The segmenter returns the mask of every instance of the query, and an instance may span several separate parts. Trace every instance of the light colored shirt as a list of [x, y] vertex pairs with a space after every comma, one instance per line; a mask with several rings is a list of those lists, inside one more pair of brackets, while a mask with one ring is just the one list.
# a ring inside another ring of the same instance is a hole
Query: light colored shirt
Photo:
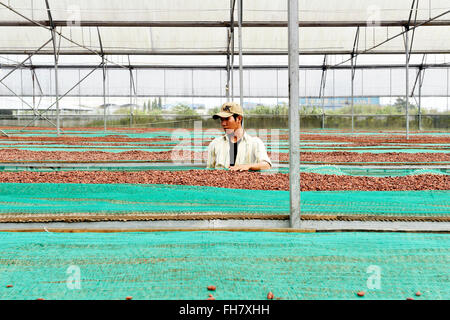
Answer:
[[[272, 163], [268, 155], [265, 146], [261, 139], [257, 137], [253, 137], [244, 132], [244, 134], [240, 141], [236, 158], [235, 165], [259, 163], [265, 161], [269, 163], [272, 167]], [[229, 168], [230, 160], [230, 151], [229, 138], [226, 134], [216, 138], [208, 145], [208, 151], [207, 168]]]

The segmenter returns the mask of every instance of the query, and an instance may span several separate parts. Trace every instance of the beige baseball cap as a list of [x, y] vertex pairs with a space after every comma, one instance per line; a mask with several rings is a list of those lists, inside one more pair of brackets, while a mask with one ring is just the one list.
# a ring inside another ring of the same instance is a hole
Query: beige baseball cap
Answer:
[[244, 114], [242, 107], [238, 104], [234, 102], [227, 102], [222, 105], [222, 106], [219, 113], [214, 114], [213, 116], [214, 120], [220, 118], [218, 117], [227, 118], [233, 115], [233, 114], [237, 114], [243, 116]]

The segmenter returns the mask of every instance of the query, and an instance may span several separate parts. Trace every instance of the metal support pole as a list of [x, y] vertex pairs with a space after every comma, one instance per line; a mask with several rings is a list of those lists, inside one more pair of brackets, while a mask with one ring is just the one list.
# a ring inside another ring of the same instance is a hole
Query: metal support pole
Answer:
[[321, 101], [322, 117], [322, 126], [321, 126], [323, 130], [325, 127], [325, 119], [324, 102], [324, 96], [325, 84], [325, 80], [324, 78], [322, 90], [321, 95], [322, 93]]
[[56, 122], [57, 136], [61, 135], [60, 134], [60, 117], [59, 98], [58, 77], [58, 59], [56, 50], [56, 42], [55, 33], [54, 29], [52, 29], [52, 33], [54, 52], [54, 58], [55, 64], [54, 68], [55, 78], [55, 89], [56, 109]]
[[227, 73], [226, 92], [226, 100], [229, 101], [230, 101], [230, 47], [231, 37], [231, 33], [230, 29], [227, 29], [227, 64], [226, 69]]
[[291, 228], [300, 228], [300, 139], [300, 129], [299, 106], [299, 46], [298, 13], [298, 0], [288, 0], [288, 40], [289, 62], [289, 171], [290, 193], [290, 224]]
[[104, 58], [102, 55], [102, 60], [103, 78], [103, 97], [104, 115], [104, 132], [108, 131], [107, 130], [107, 125], [106, 106], [106, 71]]
[[132, 70], [131, 68], [129, 69], [130, 73], [129, 77], [130, 79], [130, 100], [129, 104], [130, 122], [130, 129], [132, 126], [132, 115], [133, 117], [132, 110], [132, 83], [133, 79], [132, 74]]
[[235, 100], [234, 99], [234, 32], [233, 30], [231, 40], [232, 46], [231, 51], [232, 51], [231, 55], [231, 59], [230, 76], [231, 82], [230, 86], [231, 86], [230, 90], [231, 94], [231, 101]]
[[352, 53], [351, 64], [351, 122], [352, 134], [354, 131], [354, 61], [353, 57], [354, 55]]
[[[133, 86], [134, 100], [134, 104], [138, 109], [138, 95], [137, 91], [138, 85], [138, 70], [136, 70], [135, 75], [137, 76], [133, 77]], [[134, 79], [135, 78], [137, 79]]]
[[355, 39], [354, 40], [353, 49], [351, 55], [351, 107], [351, 111], [352, 133], [354, 133], [354, 87], [355, 67], [356, 62], [355, 57], [355, 53], [358, 51], [359, 41], [360, 28], [358, 27], [356, 31]]
[[102, 61], [101, 66], [102, 64], [103, 78], [103, 97], [104, 117], [104, 132], [108, 131], [107, 130], [107, 126], [106, 109], [106, 75], [107, 77], [106, 63], [105, 54], [103, 49], [102, 40], [100, 32], [100, 30], [97, 26], [97, 29], [98, 39], [101, 51], [101, 57]]
[[240, 104], [243, 108], [243, 102], [244, 104], [243, 97], [243, 71], [242, 50], [242, 31], [243, 5], [243, 0], [238, 0], [238, 14], [239, 20], [238, 18], [239, 24], [238, 34], [239, 48], [239, 71], [240, 99]]
[[327, 67], [327, 55], [324, 55], [324, 58], [322, 68], [322, 72], [321, 85], [319, 93], [319, 97], [321, 97], [321, 103], [322, 115], [321, 128], [324, 129], [325, 127], [325, 120], [324, 101], [324, 96], [326, 83]]
[[52, 18], [51, 11], [49, 7], [48, 0], [45, 0], [46, 4], [47, 12], [51, 28], [51, 30], [53, 49], [54, 59], [55, 63], [54, 67], [55, 79], [55, 88], [56, 110], [56, 126], [57, 136], [61, 135], [60, 134], [60, 122], [59, 101], [58, 80], [58, 57], [56, 41], [56, 37], [55, 26]]
[[231, 2], [231, 10], [230, 14], [231, 18], [230, 28], [231, 36], [231, 65], [230, 69], [231, 89], [230, 87], [231, 95], [231, 101], [235, 100], [234, 99], [234, 52], [235, 46], [234, 19], [234, 15], [235, 1], [237, 0], [230, 0]]
[[408, 31], [409, 27], [407, 25], [406, 29], [407, 29], [405, 33], [405, 46], [406, 62], [405, 66], [406, 72], [406, 92], [405, 96], [406, 100], [405, 106], [406, 112], [406, 138], [408, 141], [409, 137], [409, 44]]
[[422, 129], [422, 119], [421, 108], [422, 104], [421, 101], [422, 95], [421, 97], [422, 83], [423, 79], [422, 78], [422, 74], [423, 70], [421, 69], [419, 69], [419, 92], [418, 109], [418, 128], [420, 132]]
[[[32, 100], [33, 112], [36, 107], [35, 94], [36, 96], [35, 91], [35, 74], [34, 69], [31, 70], [32, 80]], [[33, 125], [35, 125], [34, 121], [33, 120]]]
[[449, 80], [450, 69], [447, 68], [447, 100], [446, 111], [448, 114], [449, 110], [449, 89], [450, 85]]
[[322, 129], [326, 128], [325, 127], [325, 113], [323, 110], [322, 117]]

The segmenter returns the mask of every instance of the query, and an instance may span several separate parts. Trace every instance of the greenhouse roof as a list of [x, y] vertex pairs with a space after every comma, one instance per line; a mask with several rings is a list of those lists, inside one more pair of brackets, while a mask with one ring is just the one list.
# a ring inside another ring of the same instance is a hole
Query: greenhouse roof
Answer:
[[[238, 26], [237, 0], [221, 0], [210, 1], [198, 0], [169, 0], [165, 1], [147, 0], [99, 0], [95, 1], [77, 0], [48, 0], [49, 11], [44, 0], [10, 0], [0, 2], [0, 53], [5, 54], [33, 53], [40, 48], [39, 53], [53, 54], [50, 29], [54, 28], [62, 36], [57, 39], [60, 54], [69, 54], [226, 54], [231, 51], [229, 34]], [[415, 0], [377, 0], [365, 1], [343, 0], [339, 1], [325, 0], [308, 1], [299, 0], [299, 44], [300, 54], [396, 53], [405, 53], [403, 34], [406, 27], [410, 29], [411, 53], [450, 53], [450, 2], [446, 0], [423, 1]], [[288, 45], [287, 18], [287, 0], [243, 0], [242, 47], [243, 54], [286, 54]], [[238, 51], [238, 42], [234, 41], [234, 52]]]

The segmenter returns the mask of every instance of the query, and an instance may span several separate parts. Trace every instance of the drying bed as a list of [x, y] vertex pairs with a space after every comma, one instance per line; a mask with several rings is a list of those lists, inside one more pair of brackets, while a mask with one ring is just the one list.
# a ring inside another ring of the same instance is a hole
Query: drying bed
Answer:
[[[0, 160], [47, 161], [51, 160], [86, 161], [104, 160], [113, 161], [133, 160], [150, 161], [169, 161], [174, 160], [205, 159], [207, 146], [216, 137], [222, 134], [221, 130], [211, 129], [206, 130], [136, 129], [105, 131], [67, 129], [59, 137], [51, 130], [36, 129], [24, 131], [4, 129], [10, 136], [0, 139]], [[444, 132], [411, 134], [409, 141], [398, 133], [357, 132], [353, 134], [346, 132], [326, 131], [320, 132], [303, 132], [300, 137], [301, 160], [308, 162], [370, 162], [372, 158], [379, 162], [450, 162], [450, 134]], [[284, 162], [288, 161], [288, 131], [283, 129], [277, 130], [249, 130], [249, 134], [259, 136], [264, 142], [272, 158]]]
[[[79, 233], [36, 232], [32, 233], [1, 232], [0, 283], [0, 299], [16, 300], [55, 299], [110, 299], [125, 300], [127, 296], [135, 299], [184, 299], [205, 300], [211, 294], [217, 299], [261, 300], [266, 299], [268, 292], [273, 292], [275, 300], [306, 299], [317, 299], [404, 300], [411, 298], [418, 300], [450, 299], [450, 276], [448, 266], [450, 262], [450, 234], [398, 233], [305, 233], [198, 231], [192, 232]], [[212, 285], [216, 287], [215, 292], [208, 291], [207, 287]], [[366, 292], [362, 298], [356, 294], [361, 291]]]
[[[28, 171], [14, 172], [0, 172], [0, 183], [61, 183], [96, 184], [160, 184], [198, 186], [206, 186], [237, 189], [272, 190], [289, 190], [289, 174], [269, 172], [265, 173], [255, 172], [240, 172], [225, 170], [196, 170], [170, 171], [151, 170], [147, 171], [58, 171], [50, 172], [32, 172]], [[310, 173], [305, 172], [300, 175], [301, 191], [333, 191], [350, 190], [375, 191], [438, 190], [450, 190], [450, 174], [425, 174], [391, 177], [375, 177]]]
[[[203, 219], [272, 219], [281, 220], [288, 219], [290, 205], [289, 198], [289, 191], [275, 190], [252, 190], [196, 186], [152, 184], [93, 184], [65, 183], [0, 183], [0, 222], [73, 221], [160, 220], [174, 219], [176, 220]], [[353, 191], [306, 191], [301, 193], [301, 216], [318, 216], [332, 220], [341, 215], [368, 218], [373, 217], [410, 219], [408, 218], [450, 222], [450, 190], [400, 191]]]
[[[36, 151], [13, 149], [0, 149], [0, 163], [26, 161], [55, 161], [59, 160], [67, 162], [88, 161], [124, 161], [135, 160], [151, 162], [158, 161], [166, 161], [189, 162], [196, 161], [205, 162], [207, 158], [207, 152], [194, 152], [187, 150], [178, 149], [171, 151], [157, 151], [153, 152], [137, 150], [117, 152], [99, 151]], [[339, 151], [341, 152], [300, 152], [301, 162], [306, 163], [396, 163], [400, 165], [406, 163], [419, 163], [424, 164], [428, 163], [433, 164], [438, 163], [450, 165], [450, 153], [399, 153], [395, 152], [385, 153], [364, 153]], [[272, 161], [281, 162], [289, 162], [289, 153], [279, 153], [269, 152], [269, 156]]]

